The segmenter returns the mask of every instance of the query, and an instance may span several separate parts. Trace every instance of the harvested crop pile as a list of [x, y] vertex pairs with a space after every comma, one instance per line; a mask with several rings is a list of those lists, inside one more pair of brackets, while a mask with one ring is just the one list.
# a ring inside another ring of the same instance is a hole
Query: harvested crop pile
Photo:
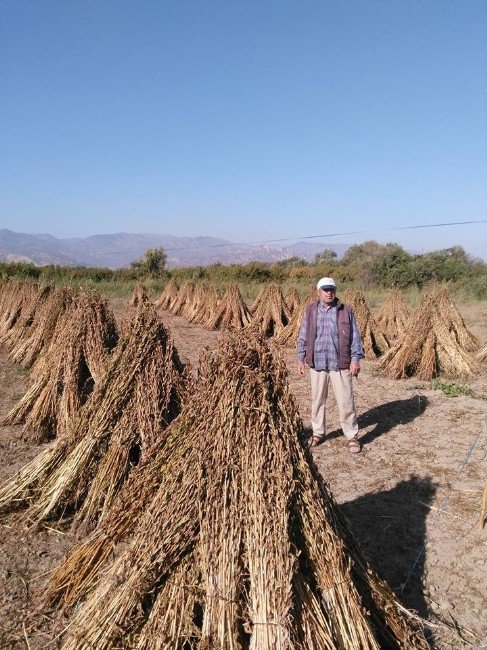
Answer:
[[213, 309], [210, 317], [207, 322], [207, 326], [210, 330], [227, 329], [242, 329], [250, 324], [251, 317], [248, 308], [241, 295], [237, 285], [231, 282], [228, 286], [220, 302]]
[[177, 297], [171, 306], [170, 310], [172, 314], [185, 317], [185, 314], [189, 312], [194, 302], [195, 286], [194, 282], [186, 282], [182, 284]]
[[193, 309], [189, 318], [190, 322], [206, 325], [211, 317], [216, 311], [218, 308], [221, 298], [218, 288], [211, 284], [207, 289], [204, 299], [201, 299], [198, 305]]
[[440, 292], [425, 295], [416, 311], [411, 315], [409, 324], [401, 337], [391, 349], [386, 352], [379, 362], [379, 366], [387, 377], [395, 379], [413, 376], [428, 381], [441, 374], [456, 378], [467, 377], [478, 369], [478, 362], [472, 355], [461, 347], [457, 339], [458, 333], [451, 326], [450, 313], [445, 311], [446, 304]]
[[209, 290], [208, 285], [204, 282], [198, 282], [195, 286], [192, 301], [188, 303], [187, 307], [183, 310], [183, 314], [186, 319], [191, 321], [196, 313], [198, 312], [201, 307], [207, 304]]
[[154, 303], [157, 308], [164, 310], [170, 310], [172, 305], [178, 296], [179, 288], [178, 284], [174, 280], [170, 280], [164, 289], [162, 293], [158, 299]]
[[17, 326], [19, 321], [22, 317], [22, 313], [28, 311], [33, 302], [38, 291], [38, 284], [34, 282], [14, 280], [2, 282], [2, 286], [0, 296], [0, 336], [3, 342], [7, 342], [12, 330]]
[[136, 283], [133, 292], [130, 303], [133, 306], [138, 306], [149, 301], [149, 297], [145, 288], [142, 283]]
[[317, 299], [316, 295], [316, 291], [311, 291], [292, 315], [288, 325], [280, 331], [280, 333], [275, 337], [275, 341], [281, 345], [294, 348], [296, 347], [299, 333], [301, 325], [306, 309]]
[[486, 360], [487, 360], [487, 344], [486, 344], [477, 351], [475, 355], [476, 359], [482, 362]]
[[7, 415], [4, 420], [5, 424], [24, 423], [26, 432], [36, 441], [43, 441], [65, 432], [68, 426], [92, 392], [94, 384], [100, 380], [103, 374], [108, 356], [118, 339], [114, 317], [105, 299], [92, 295], [84, 294], [74, 298], [57, 320], [50, 344], [36, 363], [32, 372], [31, 385], [26, 394]]
[[353, 289], [347, 289], [343, 294], [342, 302], [351, 306], [353, 310], [361, 337], [365, 353], [366, 358], [375, 359], [386, 351], [390, 346], [388, 341], [384, 335], [379, 329], [375, 320], [366, 302], [364, 295], [361, 291]]
[[409, 310], [399, 290], [395, 289], [389, 293], [375, 317], [375, 321], [377, 324], [377, 329], [385, 335], [388, 340], [392, 340], [398, 338], [407, 326], [409, 319]]
[[301, 303], [297, 289], [295, 287], [291, 287], [286, 293], [284, 297], [286, 305], [288, 309], [289, 314], [292, 315], [300, 307]]
[[438, 313], [440, 314], [451, 335], [455, 338], [459, 346], [464, 350], [468, 352], [475, 352], [479, 347], [479, 341], [468, 329], [458, 309], [449, 296], [447, 286], [443, 286], [437, 292], [436, 300]]
[[15, 321], [9, 328], [0, 338], [0, 344], [8, 347], [11, 353], [28, 337], [34, 322], [37, 310], [42, 308], [42, 304], [47, 300], [52, 289], [51, 285], [44, 285], [40, 286], [32, 283], [24, 283], [21, 291], [22, 297]]
[[253, 305], [251, 310], [252, 314], [251, 324], [264, 334], [268, 338], [279, 334], [288, 324], [290, 320], [290, 314], [279, 285], [275, 283], [270, 283], [263, 288]]
[[62, 516], [66, 509], [77, 511], [76, 524], [88, 527], [106, 512], [139, 457], [144, 457], [147, 449], [181, 410], [181, 405], [187, 389], [186, 377], [174, 346], [161, 322], [152, 308], [143, 306], [136, 314], [112, 354], [103, 377], [96, 385], [93, 395], [63, 437], [57, 439], [43, 452], [26, 466], [0, 490], [0, 510], [7, 511], [21, 505], [30, 504], [26, 514], [30, 521], [39, 522], [55, 515]]
[[43, 351], [47, 350], [56, 329], [57, 322], [61, 315], [65, 313], [77, 298], [78, 294], [75, 290], [67, 287], [60, 288], [52, 287], [47, 293], [40, 288], [36, 300], [35, 308], [32, 313], [32, 321], [29, 327], [25, 329], [20, 339], [16, 342], [11, 351], [12, 360], [26, 367], [30, 367], [40, 359]]
[[[320, 477], [308, 451], [300, 444], [301, 423], [289, 389], [284, 362], [274, 359], [265, 342], [243, 334], [227, 339], [216, 352], [208, 353], [201, 364], [201, 382], [190, 403], [168, 429], [165, 437], [175, 445], [168, 455], [168, 445], [153, 448], [147, 464], [138, 468], [117, 507], [122, 519], [108, 515], [103, 534], [97, 533], [98, 554], [73, 553], [68, 560], [68, 576], [77, 583], [75, 599], [87, 592], [87, 599], [76, 611], [62, 646], [63, 650], [106, 650], [118, 647], [158, 650], [169, 648], [295, 650], [406, 648], [426, 650], [428, 645], [386, 583], [381, 581], [364, 559], [328, 489]], [[100, 563], [98, 558], [104, 554], [103, 539], [115, 556]]]

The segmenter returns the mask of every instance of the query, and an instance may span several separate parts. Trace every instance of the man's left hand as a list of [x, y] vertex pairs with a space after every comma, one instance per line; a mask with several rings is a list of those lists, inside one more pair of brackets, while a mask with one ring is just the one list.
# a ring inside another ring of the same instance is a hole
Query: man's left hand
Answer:
[[350, 365], [350, 373], [352, 377], [357, 377], [360, 371], [360, 364], [353, 362]]

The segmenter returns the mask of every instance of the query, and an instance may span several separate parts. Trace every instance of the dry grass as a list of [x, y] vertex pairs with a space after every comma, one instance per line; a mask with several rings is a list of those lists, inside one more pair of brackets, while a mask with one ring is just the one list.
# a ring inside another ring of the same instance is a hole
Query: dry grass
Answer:
[[300, 444], [301, 423], [289, 389], [284, 362], [274, 358], [263, 339], [255, 339], [246, 332], [227, 338], [216, 352], [206, 354], [201, 363], [201, 379], [193, 399], [166, 431], [166, 444], [155, 443], [91, 539], [74, 550], [58, 573], [51, 595], [71, 605], [86, 595], [86, 601], [77, 609], [62, 647], [66, 650], [111, 649], [116, 647], [151, 648], [173, 648], [283, 650], [410, 648], [427, 649], [427, 644], [389, 588], [366, 563], [326, 485], [322, 481], [307, 449]]
[[375, 317], [378, 331], [382, 332], [389, 341], [393, 340], [398, 338], [404, 331], [408, 323], [410, 314], [407, 306], [400, 291], [394, 288], [388, 295]]
[[154, 303], [157, 308], [164, 310], [170, 310], [172, 305], [176, 299], [178, 295], [179, 291], [179, 286], [174, 280], [170, 280], [167, 284], [162, 293], [159, 297]]
[[364, 294], [361, 291], [353, 289], [347, 289], [343, 295], [342, 302], [351, 306], [355, 316], [358, 328], [359, 329], [366, 358], [375, 359], [385, 352], [390, 346], [387, 339], [378, 327], [376, 322], [365, 300]]
[[290, 320], [290, 314], [279, 285], [274, 282], [264, 286], [250, 309], [252, 316], [251, 324], [260, 331], [267, 337], [277, 336], [288, 324]]
[[114, 318], [106, 300], [94, 295], [82, 294], [73, 297], [62, 314], [58, 315], [50, 343], [36, 363], [32, 372], [31, 386], [25, 395], [3, 420], [5, 424], [24, 423], [27, 435], [37, 441], [43, 441], [64, 433], [92, 392], [95, 384], [99, 382], [104, 372], [109, 353], [115, 345], [118, 337]]
[[124, 333], [109, 360], [105, 373], [96, 385], [92, 396], [64, 436], [56, 440], [0, 489], [0, 509], [4, 511], [23, 505], [31, 505], [25, 515], [30, 521], [37, 522], [77, 510], [76, 525], [89, 526], [103, 516], [112, 503], [140, 455], [144, 456], [147, 449], [181, 410], [181, 404], [186, 394], [187, 382], [176, 350], [152, 307], [142, 306]]
[[250, 324], [251, 316], [246, 304], [241, 295], [238, 287], [235, 283], [231, 283], [227, 288], [220, 302], [216, 305], [212, 306], [212, 312], [206, 324], [210, 330], [229, 329], [241, 329], [246, 327]]
[[415, 312], [411, 315], [409, 324], [401, 337], [391, 349], [386, 352], [378, 364], [386, 376], [395, 379], [412, 376], [428, 381], [441, 374], [455, 378], [465, 378], [478, 370], [478, 361], [462, 347], [458, 340], [472, 341], [464, 325], [459, 322], [449, 300], [445, 295], [445, 288], [431, 290], [424, 296]]

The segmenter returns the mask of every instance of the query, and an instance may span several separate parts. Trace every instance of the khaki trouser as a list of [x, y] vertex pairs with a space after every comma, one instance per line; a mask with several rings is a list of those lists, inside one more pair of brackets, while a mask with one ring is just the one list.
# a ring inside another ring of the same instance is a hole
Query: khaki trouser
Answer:
[[310, 372], [312, 399], [312, 408], [311, 419], [313, 434], [319, 435], [326, 432], [326, 426], [325, 405], [328, 392], [329, 383], [331, 382], [338, 406], [341, 427], [345, 436], [348, 440], [354, 439], [358, 433], [358, 426], [355, 408], [352, 383], [352, 377], [349, 370], [327, 371], [317, 371], [311, 368]]

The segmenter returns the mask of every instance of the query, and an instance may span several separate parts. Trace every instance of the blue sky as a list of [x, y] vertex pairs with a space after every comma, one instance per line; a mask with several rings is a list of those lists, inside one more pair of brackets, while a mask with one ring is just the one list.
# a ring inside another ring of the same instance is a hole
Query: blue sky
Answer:
[[[487, 1], [463, 0], [264, 1], [80, 1], [76, 2], [4, 0], [0, 5], [0, 226], [23, 232], [47, 232], [61, 237], [113, 232], [154, 232], [186, 236], [210, 235], [236, 240], [252, 240], [370, 229], [366, 238], [398, 242], [417, 251], [460, 244], [475, 255], [487, 256], [487, 224], [395, 233], [384, 232], [387, 227], [487, 218]], [[323, 244], [363, 240], [364, 236], [334, 237]]]

